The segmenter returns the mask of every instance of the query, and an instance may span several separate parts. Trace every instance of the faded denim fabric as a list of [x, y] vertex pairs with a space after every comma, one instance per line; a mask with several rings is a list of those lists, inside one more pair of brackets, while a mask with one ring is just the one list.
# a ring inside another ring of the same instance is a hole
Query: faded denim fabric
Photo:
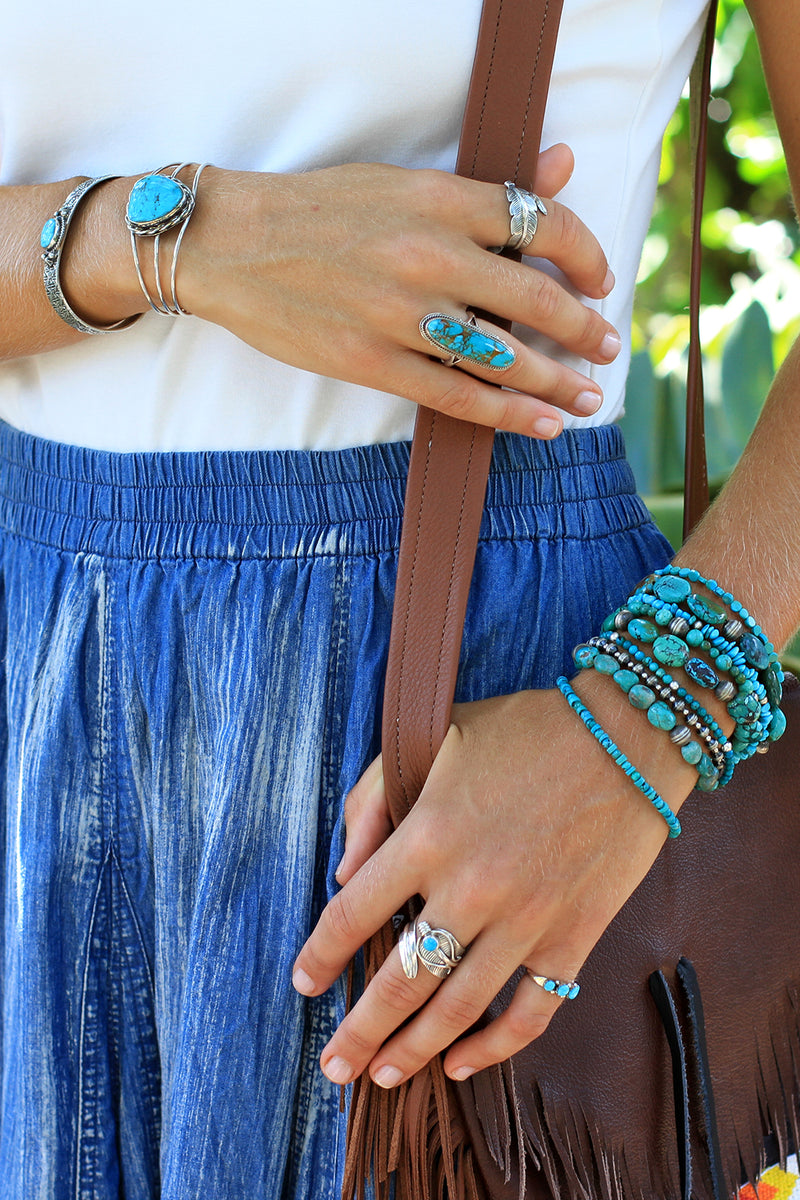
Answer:
[[[1, 1197], [6, 1200], [336, 1200], [346, 1129], [337, 1091], [319, 1072], [317, 1058], [343, 1008], [343, 985], [317, 1001], [300, 998], [290, 986], [290, 964], [335, 886], [333, 875], [341, 853], [343, 797], [375, 753], [408, 447], [404, 444], [315, 453], [113, 455], [45, 443], [0, 428], [0, 754], [3, 896]], [[638, 579], [670, 553], [636, 496], [616, 428], [566, 433], [552, 445], [499, 435], [468, 618], [459, 691], [462, 700], [554, 682], [575, 642], [591, 633]]]

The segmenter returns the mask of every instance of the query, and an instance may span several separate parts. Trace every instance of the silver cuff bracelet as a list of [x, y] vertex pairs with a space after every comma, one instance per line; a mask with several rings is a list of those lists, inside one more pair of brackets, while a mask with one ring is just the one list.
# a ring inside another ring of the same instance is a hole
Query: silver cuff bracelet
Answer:
[[82, 333], [99, 334], [126, 328], [139, 319], [139, 313], [108, 326], [95, 326], [83, 320], [76, 314], [67, 301], [62, 290], [60, 280], [60, 261], [72, 218], [79, 203], [92, 188], [101, 183], [118, 177], [104, 176], [83, 181], [69, 194], [64, 203], [45, 223], [41, 231], [40, 242], [42, 249], [44, 287], [48, 298], [57, 315], [65, 322]]

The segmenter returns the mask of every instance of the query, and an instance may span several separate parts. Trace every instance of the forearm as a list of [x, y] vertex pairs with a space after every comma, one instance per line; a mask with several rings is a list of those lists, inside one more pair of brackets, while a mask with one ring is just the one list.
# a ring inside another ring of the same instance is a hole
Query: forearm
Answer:
[[[41, 228], [79, 182], [78, 178], [54, 183], [0, 187], [0, 310], [4, 314], [0, 329], [0, 359], [20, 357], [62, 347], [87, 338], [62, 321], [50, 305], [43, 285], [40, 240]], [[62, 258], [60, 275], [63, 292], [78, 315], [94, 324], [105, 325], [142, 311], [144, 302], [135, 274], [127, 230], [122, 213], [133, 179], [116, 179], [95, 188], [81, 202], [73, 217]]]
[[796, 344], [778, 373], [753, 436], [726, 487], [690, 539], [676, 556], [676, 563], [692, 567], [723, 584], [752, 614], [778, 649], [784, 646], [800, 624], [800, 343]]

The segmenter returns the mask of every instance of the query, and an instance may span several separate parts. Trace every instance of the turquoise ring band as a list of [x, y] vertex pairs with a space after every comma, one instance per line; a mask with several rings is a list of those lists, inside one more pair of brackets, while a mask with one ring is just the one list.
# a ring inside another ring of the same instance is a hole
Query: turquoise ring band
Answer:
[[464, 360], [496, 372], [504, 371], [513, 365], [516, 355], [511, 346], [478, 327], [474, 314], [470, 314], [466, 320], [436, 312], [423, 317], [419, 325], [420, 332], [425, 339], [449, 356], [444, 362], [451, 367]]
[[580, 984], [575, 981], [564, 981], [536, 974], [531, 970], [526, 968], [527, 973], [531, 980], [544, 990], [558, 998], [571, 1000], [576, 998], [580, 991]]

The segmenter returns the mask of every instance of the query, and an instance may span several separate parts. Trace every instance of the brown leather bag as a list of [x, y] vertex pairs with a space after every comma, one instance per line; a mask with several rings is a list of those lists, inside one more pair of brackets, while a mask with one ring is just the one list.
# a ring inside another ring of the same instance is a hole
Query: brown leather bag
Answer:
[[[775, 1135], [774, 1155], [784, 1157], [791, 1137], [797, 1146], [800, 1105], [800, 801], [800, 687], [790, 679], [785, 690], [786, 734], [767, 755], [744, 763], [717, 799], [695, 792], [681, 809], [683, 836], [666, 847], [649, 874], [609, 927], [583, 967], [581, 1001], [561, 1006], [545, 1034], [509, 1061], [457, 1084], [444, 1076], [439, 1058], [400, 1089], [384, 1093], [363, 1077], [353, 1086], [344, 1195], [356, 1194], [365, 1175], [374, 1174], [378, 1196], [390, 1196], [389, 1175], [394, 1173], [395, 1200], [510, 1200], [554, 1197], [724, 1200], [765, 1165], [765, 1135]], [[384, 706], [384, 775], [394, 819], [399, 822], [417, 797], [449, 723], [463, 620], [491, 447], [491, 432], [420, 411], [412, 454]], [[499, 52], [496, 23], [511, 19], [512, 0], [492, 0], [485, 7], [471, 101], [501, 65], [508, 84], [514, 34], [508, 26]], [[702, 430], [702, 395], [694, 349], [687, 460], [689, 518], [695, 519], [707, 502]], [[537, 55], [554, 40], [554, 6], [545, 0], [534, 18], [523, 0], [516, 15], [534, 36]], [[394, 941], [389, 927], [365, 949], [367, 979], [379, 968]], [[489, 1009], [489, 1018], [502, 1011], [518, 981], [516, 976]], [[531, 181], [504, 165], [490, 178]]]

